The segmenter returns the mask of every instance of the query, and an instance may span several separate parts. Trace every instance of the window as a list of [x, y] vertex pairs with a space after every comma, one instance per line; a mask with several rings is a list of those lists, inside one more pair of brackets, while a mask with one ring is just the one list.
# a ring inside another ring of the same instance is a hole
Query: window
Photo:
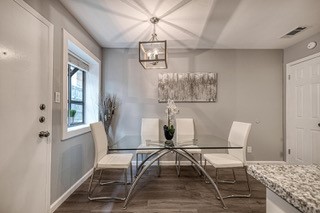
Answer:
[[97, 122], [99, 118], [99, 107], [100, 87], [101, 65], [101, 61], [76, 39], [65, 30], [63, 30], [63, 80], [62, 103], [62, 140], [64, 140], [90, 131], [90, 123]]
[[86, 74], [85, 71], [82, 70], [76, 67], [69, 63], [68, 66], [68, 116], [69, 114], [68, 122], [68, 126], [74, 126], [84, 124], [85, 118], [85, 93], [86, 95], [85, 88], [86, 82], [85, 78]]

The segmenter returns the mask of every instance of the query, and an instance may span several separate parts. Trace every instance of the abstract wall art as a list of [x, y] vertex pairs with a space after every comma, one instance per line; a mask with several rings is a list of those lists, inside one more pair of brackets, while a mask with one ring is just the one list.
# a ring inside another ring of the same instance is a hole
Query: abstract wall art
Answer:
[[167, 102], [168, 99], [172, 99], [176, 102], [215, 102], [217, 98], [217, 73], [213, 73], [160, 73], [158, 77], [158, 102]]

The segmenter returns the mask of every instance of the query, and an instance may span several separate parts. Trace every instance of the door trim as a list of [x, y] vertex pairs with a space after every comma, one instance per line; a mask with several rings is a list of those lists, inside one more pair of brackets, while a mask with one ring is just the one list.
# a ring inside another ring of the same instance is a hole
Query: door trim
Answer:
[[320, 57], [320, 52], [313, 54], [303, 58], [297, 60], [286, 64], [285, 79], [285, 97], [286, 95], [285, 102], [285, 151], [284, 149], [285, 156], [285, 160], [287, 163], [289, 159], [288, 154], [288, 147], [290, 147], [290, 143], [288, 140], [288, 130], [287, 132], [288, 124], [288, 85], [288, 74], [289, 68], [295, 65], [311, 60], [315, 58]]
[[[48, 124], [48, 130], [51, 134], [52, 132], [52, 117], [53, 83], [53, 53], [54, 31], [54, 25], [45, 18], [38, 12], [25, 2], [22, 0], [12, 0], [15, 2], [32, 15], [48, 27], [49, 32], [48, 34], [49, 38], [48, 39], [49, 43], [48, 48], [48, 57], [49, 61], [48, 68], [49, 76], [48, 74], [49, 80], [49, 95], [48, 93], [49, 100], [47, 106], [48, 112], [48, 120], [50, 121]], [[46, 174], [47, 178], [46, 179], [46, 199], [45, 197], [46, 203], [46, 212], [49, 213], [50, 211], [50, 204], [51, 188], [50, 190], [51, 182], [51, 161], [52, 139], [52, 133], [51, 135], [48, 139], [46, 149], [47, 154], [46, 159], [46, 170], [47, 168]]]

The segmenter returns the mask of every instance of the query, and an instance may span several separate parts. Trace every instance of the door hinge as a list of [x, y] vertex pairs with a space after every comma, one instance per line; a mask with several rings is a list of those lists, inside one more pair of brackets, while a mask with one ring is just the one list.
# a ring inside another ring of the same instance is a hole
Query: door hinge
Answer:
[[291, 149], [288, 149], [288, 153], [290, 156], [291, 152]]
[[288, 75], [288, 80], [292, 79], [291, 78], [291, 75]]

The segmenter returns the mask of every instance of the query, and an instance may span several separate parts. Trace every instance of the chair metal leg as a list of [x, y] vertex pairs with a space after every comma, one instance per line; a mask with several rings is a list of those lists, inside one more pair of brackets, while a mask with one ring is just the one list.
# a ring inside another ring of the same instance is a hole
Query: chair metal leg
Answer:
[[103, 170], [103, 169], [100, 170], [99, 179], [99, 183], [101, 186], [101, 181]]
[[[181, 155], [180, 157], [178, 153], [176, 153], [176, 157], [175, 162], [177, 172], [177, 176], [180, 177], [181, 173]], [[198, 172], [199, 176], [202, 176], [202, 174], [194, 164], [194, 163], [191, 162], [191, 165], [196, 172]], [[180, 149], [187, 154], [195, 160], [193, 156], [193, 154], [191, 154], [185, 150], [184, 149]], [[200, 154], [200, 164], [202, 167], [202, 154]]]
[[178, 156], [176, 152], [175, 154], [175, 165], [177, 165], [177, 156]]
[[158, 159], [157, 163], [158, 161], [158, 177], [162, 176], [161, 175], [161, 171], [160, 160]]
[[139, 157], [139, 153], [136, 153], [136, 173], [138, 170], [139, 162], [138, 164]]
[[94, 168], [90, 179], [88, 191], [88, 198], [89, 198], [91, 191], [92, 184], [95, 171], [95, 168]]
[[[205, 158], [204, 165], [204, 169], [206, 172], [207, 161]], [[207, 179], [205, 175], [203, 176], [204, 178], [205, 183], [209, 184], [210, 183]]]
[[251, 197], [252, 191], [250, 185], [249, 177], [247, 171], [247, 166], [244, 167], [244, 168], [246, 176], [248, 189], [249, 191], [249, 195], [247, 196]]
[[177, 174], [178, 177], [180, 177], [181, 171], [181, 167], [180, 162], [181, 164], [180, 160], [180, 156], [177, 152], [176, 154], [176, 158], [175, 163]]
[[130, 183], [134, 182], [133, 181], [133, 173], [132, 162], [130, 162], [130, 178], [131, 182]]
[[[94, 188], [92, 191], [92, 185], [95, 171], [97, 170], [95, 169], [94, 169], [92, 174], [90, 180], [88, 191], [88, 198], [90, 201], [99, 200], [119, 200], [124, 201], [125, 199], [125, 197], [111, 197], [107, 196], [93, 197], [92, 195], [94, 191]], [[117, 181], [101, 182], [100, 177], [101, 179], [102, 171], [100, 171], [99, 179], [97, 180], [99, 184], [103, 186], [103, 185], [107, 185], [113, 183], [119, 183], [123, 184], [123, 182], [126, 186], [126, 182]], [[126, 178], [126, 173], [125, 176]]]
[[[158, 177], [162, 176], [161, 175], [161, 171], [160, 160], [157, 161], [158, 167]], [[142, 154], [142, 161], [147, 160], [145, 159], [149, 159], [147, 154]], [[138, 171], [138, 162], [136, 165], [136, 171]], [[136, 175], [137, 177], [137, 174]]]
[[127, 169], [124, 169], [124, 177], [125, 191], [125, 198], [127, 195], [128, 190], [127, 185], [128, 185], [127, 182]]
[[144, 160], [142, 162], [138, 167], [137, 171], [136, 172], [136, 178], [144, 165], [149, 159], [153, 157], [160, 152], [164, 150], [164, 148], [162, 149], [156, 150], [156, 151], [152, 153]]
[[218, 178], [218, 168], [216, 168], [216, 175], [215, 173], [216, 179], [216, 183], [218, 187], [218, 181], [219, 183]]
[[249, 181], [249, 179], [247, 171], [247, 167], [245, 166], [244, 168], [246, 176], [246, 180], [249, 193], [250, 194], [234, 194], [222, 197], [225, 199], [230, 198], [250, 198], [251, 196], [251, 189]]
[[[184, 149], [179, 149], [195, 161], [198, 162], [194, 157], [193, 154], [191, 154]], [[200, 177], [202, 176], [202, 172], [197, 168], [197, 165], [196, 167], [192, 161], [191, 164], [194, 170], [198, 173]]]
[[234, 170], [234, 168], [232, 168], [233, 178], [233, 180], [219, 180], [219, 183], [223, 183], [232, 184], [236, 183], [236, 178]]

